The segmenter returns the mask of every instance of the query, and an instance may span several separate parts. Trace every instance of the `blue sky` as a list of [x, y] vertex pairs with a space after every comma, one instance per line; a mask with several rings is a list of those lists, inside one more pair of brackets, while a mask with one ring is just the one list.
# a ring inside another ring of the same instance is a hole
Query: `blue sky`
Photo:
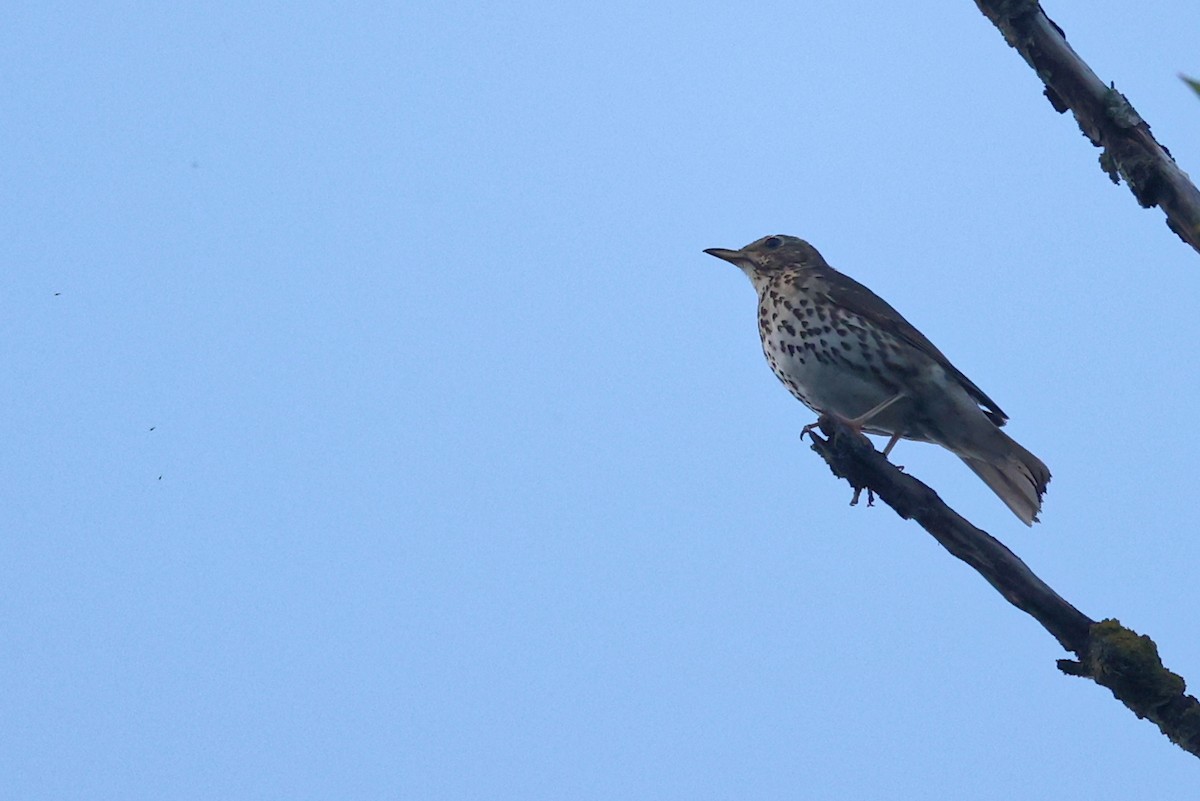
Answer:
[[[515, 798], [1062, 798], [1194, 798], [1200, 766], [1094, 685], [1056, 672], [1057, 643], [916, 528], [884, 508], [848, 507], [849, 491], [797, 437], [812, 416], [775, 381], [758, 350], [752, 289], [740, 272], [701, 253], [783, 232], [811, 239], [831, 263], [884, 295], [1013, 417], [1008, 430], [1054, 471], [1041, 526], [1026, 530], [956, 458], [931, 446], [903, 443], [893, 456], [1093, 618], [1112, 616], [1157, 640], [1167, 666], [1200, 683], [1200, 541], [1195, 530], [1200, 259], [1102, 175], [1072, 119], [1053, 113], [1034, 75], [971, 3], [552, 6], [548, 4], [48, 4], [8, 4], [0, 14], [0, 62], [8, 88], [0, 160], [5, 361], [0, 540], [3, 771], [11, 798]], [[1200, 103], [1175, 76], [1199, 71], [1200, 18], [1191, 4], [1059, 3], [1048, 10], [1103, 79], [1115, 81], [1188, 171], [1200, 170]]]

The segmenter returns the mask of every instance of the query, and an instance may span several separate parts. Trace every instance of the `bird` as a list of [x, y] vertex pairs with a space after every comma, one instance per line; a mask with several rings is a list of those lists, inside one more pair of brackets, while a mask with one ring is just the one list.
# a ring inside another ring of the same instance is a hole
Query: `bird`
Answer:
[[758, 324], [763, 351], [773, 372], [795, 397], [818, 415], [830, 415], [858, 431], [891, 437], [882, 452], [886, 457], [900, 439], [934, 443], [956, 454], [1027, 526], [1037, 521], [1051, 474], [1045, 463], [1001, 430], [1009, 418], [997, 404], [948, 360], [944, 354], [893, 307], [861, 283], [831, 267], [812, 244], [792, 235], [765, 236], [740, 249], [710, 248], [703, 252], [737, 266], [750, 280], [758, 295]]

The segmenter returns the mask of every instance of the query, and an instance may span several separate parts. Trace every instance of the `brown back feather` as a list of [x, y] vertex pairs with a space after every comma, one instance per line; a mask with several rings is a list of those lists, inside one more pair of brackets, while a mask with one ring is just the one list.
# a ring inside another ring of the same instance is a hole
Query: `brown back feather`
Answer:
[[936, 362], [950, 375], [961, 384], [971, 397], [984, 407], [985, 414], [998, 426], [1003, 426], [1008, 417], [992, 399], [952, 364], [942, 352], [896, 310], [868, 288], [824, 263], [811, 265], [809, 269], [824, 280], [827, 295], [831, 301], [870, 321], [882, 329], [926, 354]]

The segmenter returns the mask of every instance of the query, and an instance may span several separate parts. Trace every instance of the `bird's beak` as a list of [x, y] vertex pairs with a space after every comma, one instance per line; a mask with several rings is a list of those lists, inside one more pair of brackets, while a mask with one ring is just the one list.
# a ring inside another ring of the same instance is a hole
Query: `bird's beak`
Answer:
[[731, 263], [740, 268], [750, 260], [741, 250], [733, 250], [721, 248], [711, 248], [703, 251], [705, 253]]

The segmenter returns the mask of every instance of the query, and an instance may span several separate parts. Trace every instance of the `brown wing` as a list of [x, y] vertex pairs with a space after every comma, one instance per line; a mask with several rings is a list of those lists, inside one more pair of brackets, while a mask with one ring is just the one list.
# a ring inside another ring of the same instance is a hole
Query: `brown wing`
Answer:
[[950, 375], [984, 408], [985, 414], [998, 426], [1003, 426], [1008, 418], [995, 402], [951, 363], [941, 351], [889, 304], [864, 285], [828, 266], [813, 269], [824, 281], [826, 292], [831, 301], [861, 316], [931, 357]]

